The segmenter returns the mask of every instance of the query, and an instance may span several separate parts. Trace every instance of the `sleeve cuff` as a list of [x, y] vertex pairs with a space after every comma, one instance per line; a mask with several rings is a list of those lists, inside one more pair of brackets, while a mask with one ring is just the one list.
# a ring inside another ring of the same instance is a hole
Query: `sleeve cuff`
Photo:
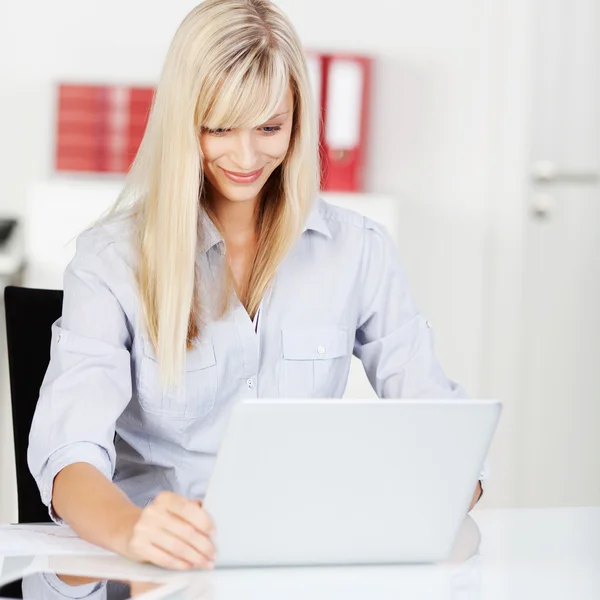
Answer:
[[99, 470], [107, 479], [112, 480], [113, 468], [108, 454], [104, 448], [92, 442], [77, 442], [62, 447], [50, 455], [43, 473], [40, 484], [40, 488], [41, 500], [49, 509], [50, 518], [57, 524], [64, 524], [64, 521], [58, 517], [53, 509], [51, 502], [54, 478], [62, 469], [71, 464], [78, 462], [82, 462], [90, 464]]
[[489, 477], [490, 473], [490, 468], [488, 459], [486, 458], [483, 464], [480, 475], [479, 480], [481, 482], [482, 488], [483, 490], [485, 480]]
[[480, 484], [481, 488], [481, 494], [478, 500], [479, 501], [483, 495], [485, 488], [485, 480], [489, 477], [490, 471], [489, 462], [487, 458], [486, 458], [482, 467], [479, 479]]

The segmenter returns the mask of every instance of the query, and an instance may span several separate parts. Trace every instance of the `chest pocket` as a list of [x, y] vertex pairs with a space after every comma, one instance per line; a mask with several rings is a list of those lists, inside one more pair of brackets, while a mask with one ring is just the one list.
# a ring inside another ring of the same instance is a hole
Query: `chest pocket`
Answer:
[[206, 416], [214, 407], [217, 394], [217, 371], [216, 360], [212, 340], [205, 340], [186, 353], [186, 368], [184, 382], [178, 387], [164, 391], [161, 386], [159, 368], [154, 349], [151, 343], [144, 338], [143, 349], [138, 380], [138, 393], [140, 405], [145, 412], [155, 415], [183, 419], [198, 419]]
[[287, 328], [282, 330], [282, 352], [283, 362], [280, 380], [280, 395], [287, 397], [332, 397], [339, 396], [344, 392], [351, 356], [348, 331], [345, 327], [317, 327], [313, 328]]

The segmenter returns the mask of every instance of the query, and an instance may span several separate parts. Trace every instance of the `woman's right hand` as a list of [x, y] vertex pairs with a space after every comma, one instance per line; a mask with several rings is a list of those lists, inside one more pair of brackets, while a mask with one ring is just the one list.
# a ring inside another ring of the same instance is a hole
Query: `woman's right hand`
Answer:
[[188, 499], [169, 491], [163, 491], [157, 495], [153, 502], [139, 512], [137, 518], [131, 519], [125, 527], [124, 536], [119, 552], [129, 558], [142, 562], [148, 562], [165, 568], [183, 570], [198, 568], [210, 569], [214, 568], [215, 548], [211, 539], [215, 530], [213, 521], [203, 508], [200, 502]]

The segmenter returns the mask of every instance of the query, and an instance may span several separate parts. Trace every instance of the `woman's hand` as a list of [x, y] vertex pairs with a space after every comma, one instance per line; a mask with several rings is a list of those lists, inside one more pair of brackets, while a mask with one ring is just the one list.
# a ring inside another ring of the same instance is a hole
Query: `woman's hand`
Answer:
[[214, 534], [214, 523], [202, 507], [200, 502], [187, 499], [174, 493], [165, 491], [157, 495], [153, 502], [139, 512], [137, 518], [129, 519], [129, 523], [124, 524], [124, 535], [118, 549], [119, 553], [134, 560], [151, 563], [165, 568], [181, 570], [196, 568], [213, 569], [215, 557], [215, 548], [211, 538]]

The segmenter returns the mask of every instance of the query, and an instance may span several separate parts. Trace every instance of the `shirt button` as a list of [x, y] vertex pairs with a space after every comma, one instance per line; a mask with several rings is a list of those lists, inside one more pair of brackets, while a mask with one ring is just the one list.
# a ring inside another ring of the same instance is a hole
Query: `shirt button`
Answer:
[[326, 348], [324, 346], [320, 345], [317, 349], [318, 354], [321, 355], [325, 353], [326, 352]]
[[61, 334], [57, 335], [56, 342], [57, 343], [59, 343], [61, 340], [61, 335], [59, 335]]
[[426, 323], [427, 328], [430, 328], [430, 330], [432, 326], [431, 325], [430, 321], [427, 320]]
[[254, 385], [254, 383], [252, 379], [248, 379], [246, 383], [249, 389], [253, 389]]

